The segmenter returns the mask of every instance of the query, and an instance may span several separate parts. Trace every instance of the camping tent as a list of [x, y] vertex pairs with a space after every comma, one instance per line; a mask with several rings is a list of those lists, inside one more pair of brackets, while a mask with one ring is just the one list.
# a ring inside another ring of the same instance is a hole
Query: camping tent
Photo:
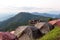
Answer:
[[44, 34], [48, 33], [48, 32], [54, 28], [53, 26], [52, 28], [52, 25], [46, 22], [39, 22], [35, 24], [35, 28], [36, 27]]
[[33, 40], [37, 39], [37, 38], [42, 36], [43, 35], [36, 27], [32, 26], [21, 26], [17, 28], [15, 32], [15, 34], [19, 39], [20, 40]]

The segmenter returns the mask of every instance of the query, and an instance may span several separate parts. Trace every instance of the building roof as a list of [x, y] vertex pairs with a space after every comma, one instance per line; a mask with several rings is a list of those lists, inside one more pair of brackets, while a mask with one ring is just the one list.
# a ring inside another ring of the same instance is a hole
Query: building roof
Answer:
[[54, 25], [57, 21], [58, 20], [53, 20], [51, 21], [47, 22], [51, 24]]
[[35, 28], [36, 27], [39, 29], [43, 27], [46, 23], [47, 22], [42, 22], [35, 24]]
[[18, 38], [28, 26], [19, 26], [15, 31], [15, 34]]
[[[40, 32], [40, 30], [36, 28], [35, 26], [21, 26], [16, 29], [15, 34], [18, 37], [18, 39], [21, 39], [22, 40], [30, 38], [30, 40], [31, 40], [31, 36], [33, 40], [34, 38], [37, 38], [41, 36], [44, 35]], [[22, 37], [23, 39], [21, 39]], [[28, 36], [28, 37], [27, 36]], [[26, 38], [27, 37], [27, 38]]]
[[54, 20], [47, 22], [53, 25], [55, 25], [56, 23], [56, 25], [60, 24], [60, 19], [56, 20]]

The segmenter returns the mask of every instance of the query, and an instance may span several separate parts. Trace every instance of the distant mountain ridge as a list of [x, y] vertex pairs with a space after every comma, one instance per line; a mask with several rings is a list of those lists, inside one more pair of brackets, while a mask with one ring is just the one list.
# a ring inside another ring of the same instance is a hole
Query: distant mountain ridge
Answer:
[[11, 17], [12, 17], [16, 14], [10, 13], [12, 14], [5, 13], [4, 14], [0, 14], [0, 22], [8, 19]]
[[34, 12], [31, 14], [38, 15], [47, 17], [56, 18], [60, 18], [60, 14], [55, 14], [57, 13], [53, 14], [55, 13], [42, 13]]
[[[34, 15], [40, 15], [40, 16], [51, 17], [51, 18], [60, 18], [60, 11], [50, 11], [51, 12], [41, 13], [41, 12], [31, 12], [31, 14], [34, 14]], [[16, 15], [16, 13], [11, 13], [11, 14], [10, 13], [8, 14], [8, 13], [5, 13], [0, 15], [0, 22], [9, 19], [10, 17], [12, 17]], [[17, 14], [18, 14], [18, 13]]]

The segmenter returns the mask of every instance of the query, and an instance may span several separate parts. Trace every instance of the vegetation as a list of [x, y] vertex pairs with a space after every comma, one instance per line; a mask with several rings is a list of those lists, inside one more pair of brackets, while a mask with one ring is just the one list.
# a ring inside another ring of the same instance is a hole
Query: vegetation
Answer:
[[57, 27], [50, 32], [41, 38], [40, 40], [60, 40], [60, 27]]
[[31, 20], [37, 19], [40, 20], [44, 21], [48, 21], [49, 17], [46, 17], [38, 15], [34, 15], [30, 13], [26, 12], [22, 12], [18, 14], [11, 18], [0, 23], [0, 28], [3, 28], [1, 29], [0, 30], [1, 31], [8, 31], [9, 29], [9, 31], [13, 30], [19, 26], [25, 25], [29, 25], [28, 21]]

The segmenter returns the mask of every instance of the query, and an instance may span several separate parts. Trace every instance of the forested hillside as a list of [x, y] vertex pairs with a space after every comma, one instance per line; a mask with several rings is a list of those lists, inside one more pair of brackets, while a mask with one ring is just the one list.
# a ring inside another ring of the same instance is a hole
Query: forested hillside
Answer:
[[49, 17], [47, 17], [36, 15], [31, 14], [27, 12], [21, 12], [19, 13], [13, 17], [9, 18], [9, 19], [4, 21], [1, 23], [0, 24], [0, 29], [1, 27], [0, 31], [2, 31], [13, 30], [19, 26], [24, 25], [28, 25], [29, 24], [28, 21], [31, 20], [37, 19], [40, 20], [44, 21], [48, 21]]

